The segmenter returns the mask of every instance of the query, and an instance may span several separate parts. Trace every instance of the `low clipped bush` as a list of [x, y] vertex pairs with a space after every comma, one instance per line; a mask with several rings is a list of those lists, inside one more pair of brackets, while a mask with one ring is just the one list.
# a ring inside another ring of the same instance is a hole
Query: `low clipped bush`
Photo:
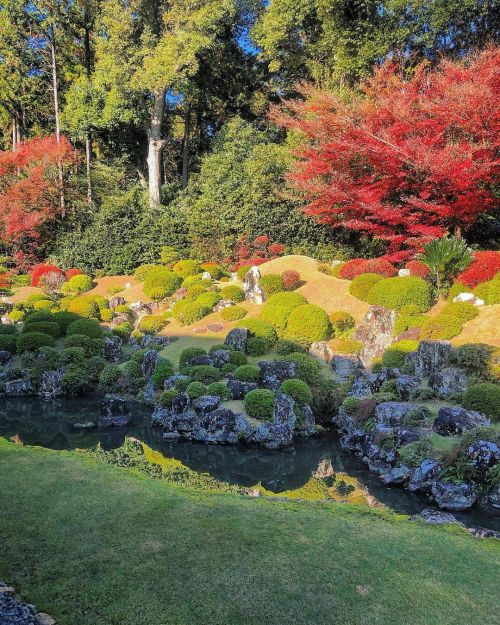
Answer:
[[185, 288], [189, 288], [195, 286], [201, 286], [205, 290], [212, 285], [210, 280], [202, 279], [202, 274], [200, 274], [189, 276], [182, 281], [181, 287]]
[[84, 361], [85, 357], [85, 352], [83, 348], [79, 347], [69, 347], [62, 350], [61, 355], [62, 362], [65, 364], [80, 364]]
[[448, 300], [451, 301], [461, 293], [471, 293], [473, 289], [464, 284], [459, 282], [455, 282], [451, 287], [448, 293]]
[[499, 357], [500, 350], [490, 345], [478, 343], [479, 344], [467, 344], [452, 348], [451, 361], [453, 365], [466, 370], [468, 374], [481, 379], [486, 379], [495, 375], [495, 360]]
[[357, 340], [348, 338], [336, 341], [334, 351], [339, 354], [358, 354], [362, 351], [363, 347], [363, 343]]
[[187, 386], [186, 391], [191, 399], [195, 399], [207, 394], [207, 387], [201, 382], [196, 381], [191, 383]]
[[103, 347], [103, 341], [100, 339], [90, 337], [86, 335], [72, 334], [65, 339], [64, 347], [66, 348], [79, 347], [83, 349], [87, 358], [101, 354]]
[[173, 315], [176, 320], [183, 325], [190, 325], [200, 320], [212, 312], [212, 308], [196, 301], [186, 301], [182, 300], [175, 303], [173, 309]]
[[247, 311], [243, 307], [239, 306], [229, 306], [224, 308], [220, 311], [220, 315], [223, 320], [228, 321], [237, 321], [244, 318], [247, 314]]
[[238, 367], [234, 372], [234, 377], [238, 380], [244, 382], [259, 382], [261, 373], [260, 367], [254, 365], [246, 364]]
[[189, 376], [195, 381], [204, 383], [205, 384], [209, 384], [213, 382], [216, 382], [221, 380], [223, 376], [222, 372], [217, 368], [210, 365], [198, 365], [190, 367]]
[[70, 278], [68, 283], [70, 291], [76, 293], [83, 293], [91, 290], [93, 286], [93, 282], [91, 277], [85, 274], [79, 274], [81, 275], [76, 275]]
[[259, 337], [253, 336], [248, 339], [247, 342], [246, 351], [249, 356], [254, 356], [254, 357], [266, 355], [270, 350], [269, 342], [264, 339]]
[[178, 391], [175, 389], [170, 389], [163, 392], [160, 397], [159, 400], [160, 405], [164, 407], [171, 408], [174, 398], [178, 395]]
[[276, 333], [272, 324], [262, 319], [250, 319], [244, 319], [236, 323], [236, 327], [247, 328], [251, 336], [263, 340], [267, 347], [267, 351], [274, 345], [277, 339]]
[[198, 296], [196, 299], [196, 303], [207, 307], [212, 310], [215, 305], [222, 299], [220, 293], [213, 291], [206, 291]]
[[55, 343], [54, 337], [48, 334], [39, 332], [29, 332], [31, 333], [22, 334], [18, 337], [16, 343], [17, 353], [22, 354], [29, 351], [34, 351], [39, 349], [42, 347], [54, 347]]
[[156, 301], [160, 301], [174, 293], [179, 287], [182, 281], [181, 277], [166, 267], [159, 267], [150, 270], [145, 277], [143, 290], [146, 296]]
[[364, 274], [357, 275], [349, 285], [349, 293], [355, 297], [363, 301], [368, 301], [369, 294], [375, 285], [382, 280], [382, 276], [374, 273], [362, 273]]
[[243, 265], [238, 268], [237, 273], [237, 277], [243, 282], [245, 279], [245, 277], [248, 272], [251, 268], [251, 265]]
[[99, 306], [96, 300], [90, 296], [81, 296], [71, 300], [67, 308], [67, 311], [88, 319], [95, 318], [95, 319], [99, 318], [100, 311], [99, 310]]
[[495, 277], [490, 280], [479, 285], [475, 288], [473, 292], [475, 296], [481, 299], [488, 305], [500, 304], [500, 272]]
[[219, 280], [223, 281], [225, 277], [226, 278], [225, 274], [225, 270], [221, 266], [214, 262], [205, 262], [200, 265], [200, 270], [204, 272], [208, 272], [214, 280]]
[[291, 292], [283, 292], [274, 295], [267, 300], [264, 304], [259, 318], [270, 323], [271, 323], [275, 329], [278, 336], [284, 336], [289, 317], [292, 311], [299, 306], [307, 304], [307, 299], [299, 293]]
[[61, 333], [59, 325], [55, 322], [51, 321], [33, 321], [35, 322], [26, 323], [23, 327], [21, 332], [22, 334], [31, 333], [40, 333], [47, 334], [51, 336], [55, 339], [59, 337]]
[[140, 266], [135, 270], [134, 274], [134, 278], [139, 282], [144, 282], [150, 270], [154, 270], [162, 266], [153, 264], [145, 264]]
[[465, 284], [473, 288], [480, 284], [491, 280], [500, 270], [500, 252], [494, 251], [478, 251], [474, 253], [474, 258], [470, 265], [457, 277], [457, 281]]
[[112, 334], [118, 336], [124, 340], [129, 338], [133, 331], [133, 327], [131, 323], [126, 321], [115, 325], [112, 329]]
[[[206, 288], [203, 285], [199, 284], [195, 284], [187, 288], [185, 295], [185, 298], [190, 299], [195, 299], [201, 294], [206, 292]], [[182, 287], [180, 288], [184, 288], [186, 287]]]
[[324, 310], [317, 306], [312, 304], [305, 304], [294, 309], [289, 316], [287, 324], [285, 337], [300, 343], [310, 343], [327, 340], [331, 335], [331, 325], [327, 314]]
[[266, 299], [277, 293], [281, 292], [285, 289], [282, 276], [277, 274], [269, 274], [262, 276], [259, 280], [259, 286], [262, 290], [263, 294]]
[[282, 274], [282, 278], [284, 287], [286, 291], [292, 291], [296, 289], [301, 286], [301, 278], [300, 273], [294, 270], [285, 270]]
[[200, 273], [200, 265], [198, 261], [189, 259], [184, 260], [180, 260], [174, 264], [172, 268], [174, 272], [183, 278], [196, 275]]
[[318, 378], [321, 369], [321, 365], [318, 361], [307, 354], [302, 352], [294, 352], [283, 357], [283, 360], [289, 362], [294, 362], [297, 366], [297, 372], [295, 376], [310, 385], [314, 385]]
[[382, 357], [382, 365], [388, 368], [396, 368], [400, 369], [404, 366], [406, 357], [408, 353], [416, 351], [419, 345], [419, 341], [405, 340], [401, 340], [391, 345], [384, 353]]
[[0, 333], [0, 351], [7, 351], [13, 354], [17, 352], [17, 339], [16, 335], [6, 334]]
[[343, 279], [349, 280], [353, 280], [356, 276], [364, 272], [362, 269], [366, 262], [366, 259], [360, 258], [354, 258], [342, 264], [342, 265], [339, 271], [339, 277]]
[[306, 347], [296, 342], [285, 339], [279, 339], [275, 346], [275, 350], [277, 354], [282, 355], [288, 355], [293, 353], [302, 352], [306, 353]]
[[56, 315], [48, 311], [42, 311], [36, 311], [26, 314], [24, 321], [25, 325], [31, 323], [46, 321], [52, 322], [56, 320]]
[[405, 268], [409, 270], [411, 275], [423, 278], [427, 278], [430, 274], [430, 270], [428, 266], [424, 262], [417, 260], [411, 260], [406, 263]]
[[110, 322], [113, 318], [113, 312], [111, 309], [107, 308], [100, 308], [99, 311], [99, 317], [101, 321], [106, 323]]
[[9, 324], [4, 324], [0, 323], [0, 336], [3, 335], [16, 335], [18, 331], [17, 327], [15, 325]]
[[355, 327], [355, 319], [348, 312], [342, 311], [336, 311], [330, 314], [330, 321], [332, 328], [332, 333], [335, 338], [347, 338], [351, 334]]
[[181, 373], [186, 373], [186, 369], [189, 368], [193, 359], [199, 356], [206, 355], [206, 351], [204, 349], [196, 347], [190, 347], [192, 348], [187, 348], [182, 351], [179, 360], [179, 369]]
[[7, 316], [9, 319], [15, 323], [19, 323], [23, 320], [25, 316], [25, 312], [23, 310], [13, 309]]
[[92, 320], [84, 319], [79, 319], [72, 322], [68, 327], [66, 332], [67, 336], [73, 335], [74, 334], [87, 336], [91, 338], [101, 338], [103, 333], [102, 329], [98, 323]]
[[121, 314], [125, 314], [129, 315], [132, 312], [130, 308], [127, 304], [118, 304], [114, 309], [115, 312]]
[[142, 369], [140, 365], [132, 359], [123, 364], [122, 372], [126, 380], [126, 382], [132, 385], [130, 391], [134, 391], [141, 387], [144, 383], [144, 379]]
[[425, 323], [428, 318], [424, 315], [404, 315], [400, 314], [395, 322], [394, 331], [395, 336], [397, 336], [411, 328], [419, 328]]
[[220, 397], [222, 401], [227, 400], [230, 396], [229, 389], [225, 383], [221, 382], [212, 382], [207, 388], [207, 394], [212, 396], [216, 396]]
[[346, 414], [353, 415], [357, 410], [361, 402], [360, 398], [352, 397], [348, 397], [343, 400], [342, 407]]
[[171, 362], [168, 359], [162, 358], [157, 361], [153, 372], [152, 379], [153, 385], [155, 389], [159, 389], [163, 388], [164, 381], [170, 377], [174, 374], [174, 368]]
[[258, 420], [267, 421], [271, 420], [273, 416], [275, 395], [273, 391], [266, 389], [256, 389], [249, 392], [245, 397], [245, 408], [248, 415]]
[[240, 351], [234, 351], [230, 352], [230, 364], [233, 365], [239, 366], [247, 364], [248, 359], [245, 353]]
[[39, 300], [34, 302], [33, 304], [33, 308], [34, 310], [43, 311], [51, 311], [55, 306], [55, 305], [54, 301], [47, 299], [42, 299], [44, 300]]
[[245, 301], [245, 294], [243, 290], [240, 286], [234, 285], [228, 285], [223, 288], [220, 292], [222, 299], [226, 300], [230, 300], [237, 303]]
[[441, 314], [437, 316], [426, 318], [425, 322], [421, 325], [420, 334], [421, 339], [444, 340], [448, 340], [460, 334], [462, 330], [462, 322], [458, 318], [448, 315]]
[[313, 400], [313, 395], [308, 385], [302, 379], [286, 379], [281, 385], [280, 390], [284, 393], [289, 395], [299, 404], [312, 404]]
[[440, 314], [444, 316], [450, 316], [456, 318], [463, 323], [473, 319], [479, 314], [478, 308], [472, 304], [467, 302], [457, 302], [455, 303], [448, 303], [442, 310]]
[[394, 309], [399, 309], [406, 305], [411, 304], [418, 306], [422, 312], [428, 310], [431, 304], [431, 291], [430, 286], [424, 279], [414, 276], [407, 276], [405, 277], [393, 277], [381, 280], [374, 285], [369, 294], [368, 299], [368, 303], [375, 305], [379, 305]]
[[145, 334], [155, 334], [162, 330], [169, 322], [168, 318], [163, 314], [154, 314], [142, 317], [139, 323], [139, 329]]
[[117, 387], [120, 380], [122, 376], [122, 372], [118, 365], [110, 363], [105, 366], [99, 375], [98, 383], [99, 389], [105, 392], [110, 392], [114, 391]]
[[489, 418], [496, 422], [500, 421], [500, 386], [496, 384], [487, 382], [470, 385], [464, 395], [462, 403], [463, 407], [469, 409], [478, 411], [484, 414]]

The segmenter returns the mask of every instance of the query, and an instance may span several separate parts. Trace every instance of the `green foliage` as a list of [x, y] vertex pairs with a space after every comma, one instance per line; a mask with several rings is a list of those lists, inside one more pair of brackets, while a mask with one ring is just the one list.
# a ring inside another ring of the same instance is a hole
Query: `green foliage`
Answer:
[[238, 366], [233, 375], [237, 380], [245, 382], [259, 382], [261, 373], [260, 367], [253, 365], [244, 365]]
[[85, 352], [83, 348], [79, 347], [69, 347], [62, 350], [61, 355], [62, 362], [65, 364], [80, 364], [84, 362], [85, 356]]
[[242, 319], [247, 315], [247, 310], [240, 306], [229, 306], [224, 308], [220, 311], [220, 315], [223, 320], [228, 321], [236, 321]]
[[307, 352], [306, 347], [296, 342], [285, 339], [279, 339], [276, 344], [274, 348], [277, 354], [282, 355], [288, 355], [292, 353], [303, 352]]
[[84, 319], [80, 319], [71, 323], [70, 323], [68, 327], [66, 332], [67, 336], [74, 335], [74, 334], [87, 336], [91, 338], [101, 338], [103, 334], [102, 329], [98, 323], [92, 320]]
[[191, 347], [182, 351], [179, 360], [179, 371], [184, 374], [189, 368], [191, 361], [195, 358], [199, 356], [206, 355], [206, 351], [204, 349], [196, 347]]
[[122, 376], [121, 369], [115, 364], [110, 363], [106, 365], [100, 373], [98, 383], [99, 389], [105, 392], [111, 392], [117, 389], [118, 383]]
[[212, 312], [212, 308], [204, 304], [197, 301], [190, 301], [180, 300], [174, 304], [173, 311], [174, 318], [180, 323], [184, 325], [190, 325], [200, 320]]
[[421, 311], [428, 310], [431, 304], [431, 293], [429, 284], [423, 279], [415, 276], [406, 276], [402, 277], [393, 277], [380, 280], [374, 285], [369, 294], [368, 299], [368, 303], [383, 306], [394, 309], [399, 309], [409, 304], [413, 304], [419, 307]]
[[259, 420], [268, 421], [272, 419], [274, 406], [275, 394], [273, 391], [266, 389], [256, 389], [249, 392], [245, 397], [245, 408], [248, 415]]
[[484, 300], [485, 304], [489, 305], [500, 304], [500, 273], [497, 273], [494, 278], [488, 281], [478, 285], [473, 292], [475, 296], [479, 298]]
[[142, 317], [139, 323], [139, 328], [143, 333], [148, 334], [155, 334], [162, 330], [169, 322], [167, 317], [163, 314], [155, 314]]
[[55, 341], [53, 337], [47, 334], [39, 332], [31, 332], [19, 336], [16, 343], [17, 349], [17, 353], [22, 354], [25, 352], [38, 350], [42, 347], [54, 347]]
[[357, 410], [361, 402], [362, 401], [358, 398], [354, 397], [346, 397], [342, 404], [342, 407], [347, 414], [349, 415], [353, 415]]
[[180, 260], [172, 267], [173, 271], [183, 278], [196, 275], [200, 273], [200, 265], [198, 261], [192, 260], [186, 259], [188, 260]]
[[11, 325], [3, 324], [0, 323], [0, 335], [16, 335], [18, 331], [17, 327], [15, 325]]
[[230, 395], [229, 389], [225, 383], [221, 382], [214, 382], [209, 384], [207, 388], [207, 394], [209, 395], [216, 396], [220, 397], [222, 401], [229, 399]]
[[45, 321], [52, 322], [56, 320], [56, 315], [48, 311], [39, 311], [31, 312], [27, 314], [24, 320], [24, 325], [31, 323]]
[[99, 311], [99, 316], [102, 322], [110, 322], [113, 318], [113, 312], [111, 309], [107, 308], [100, 308]]
[[33, 305], [34, 310], [41, 310], [39, 311], [45, 310], [49, 311], [53, 309], [54, 307], [54, 301], [47, 299], [41, 299], [34, 302]]
[[467, 293], [471, 292], [471, 288], [468, 286], [459, 282], [454, 282], [450, 289], [449, 288], [448, 296], [448, 300], [451, 301], [461, 293]]
[[457, 317], [441, 314], [434, 317], [429, 317], [421, 326], [421, 330], [420, 335], [421, 339], [444, 340], [448, 340], [460, 334], [462, 330], [462, 322]]
[[357, 340], [348, 338], [336, 341], [335, 346], [335, 352], [339, 354], [358, 354], [362, 351], [363, 347], [363, 343]]
[[220, 381], [222, 379], [223, 375], [221, 371], [215, 367], [208, 365], [198, 365], [190, 367], [189, 374], [193, 381], [200, 382], [207, 384]]
[[450, 316], [455, 318], [464, 323], [475, 318], [479, 313], [479, 309], [471, 303], [465, 302], [457, 302], [455, 303], [449, 303], [441, 310], [440, 314], [444, 316]]
[[207, 394], [207, 387], [201, 382], [196, 381], [192, 382], [187, 386], [186, 391], [190, 398], [195, 399], [202, 396]]
[[355, 327], [355, 319], [348, 312], [342, 311], [336, 311], [330, 314], [330, 321], [332, 328], [332, 333], [335, 338], [347, 338], [353, 331]]
[[306, 404], [310, 405], [313, 401], [313, 395], [308, 385], [302, 379], [286, 379], [281, 385], [280, 390], [284, 393], [290, 395], [299, 405]]
[[250, 336], [261, 339], [267, 347], [266, 351], [272, 347], [277, 340], [276, 333], [272, 325], [268, 322], [262, 319], [244, 319], [236, 323], [236, 327], [246, 328], [249, 330]]
[[499, 356], [499, 349], [486, 344], [466, 344], [453, 348], [451, 356], [451, 362], [456, 366], [465, 369], [467, 373], [481, 379], [486, 379], [490, 377], [494, 377], [495, 371], [495, 361]]
[[76, 293], [83, 293], [91, 290], [93, 286], [93, 282], [91, 277], [85, 274], [79, 274], [81, 275], [76, 275], [71, 278], [68, 283], [70, 291]]
[[267, 275], [263, 275], [259, 280], [259, 285], [263, 292], [264, 296], [266, 299], [276, 294], [285, 290], [282, 276], [277, 274], [269, 274]]
[[463, 398], [462, 404], [465, 408], [475, 410], [481, 412], [494, 421], [500, 421], [500, 385], [488, 382], [470, 385]]
[[228, 285], [221, 289], [220, 293], [223, 300], [231, 300], [238, 303], [244, 301], [245, 297], [244, 291], [239, 286], [235, 285]]
[[307, 304], [306, 298], [299, 293], [293, 292], [282, 292], [271, 296], [264, 304], [260, 315], [260, 319], [267, 321], [272, 324], [275, 329], [277, 334], [281, 337], [285, 334], [289, 317], [292, 311], [299, 306]]
[[367, 273], [356, 276], [349, 285], [349, 293], [360, 300], [367, 302], [371, 291], [374, 286], [383, 279], [379, 274], [371, 273]]
[[103, 344], [101, 339], [92, 338], [86, 335], [72, 334], [65, 339], [64, 348], [79, 347], [84, 350], [86, 357], [98, 356], [102, 352]]
[[25, 312], [21, 310], [16, 310], [14, 309], [7, 315], [9, 319], [15, 323], [18, 323], [23, 320], [25, 316]]
[[269, 343], [266, 339], [259, 337], [255, 336], [251, 336], [247, 341], [246, 351], [249, 356], [262, 356], [269, 352], [270, 348]]
[[407, 354], [416, 351], [419, 345], [419, 341], [405, 340], [401, 340], [394, 343], [383, 353], [382, 362], [383, 366], [390, 368], [396, 368], [401, 369], [404, 365]]
[[32, 333], [40, 333], [47, 334], [51, 336], [55, 339], [59, 337], [61, 333], [60, 328], [58, 324], [52, 321], [36, 321], [25, 324], [22, 329], [21, 334]]
[[156, 363], [155, 368], [153, 372], [152, 379], [153, 385], [155, 389], [162, 389], [165, 380], [174, 374], [174, 369], [172, 363], [168, 360], [164, 358], [160, 358]]
[[171, 408], [174, 398], [178, 395], [178, 391], [175, 389], [171, 389], [164, 391], [161, 395], [159, 401], [160, 405], [166, 407]]
[[408, 307], [403, 307], [400, 312], [396, 320], [394, 328], [394, 335], [397, 336], [403, 332], [411, 328], [419, 328], [425, 323], [428, 318], [424, 315], [416, 314], [418, 315], [403, 315], [401, 311]]
[[161, 266], [151, 263], [147, 263], [142, 265], [141, 265], [135, 269], [134, 274], [134, 278], [139, 282], [144, 282], [149, 272], [156, 269]]
[[7, 351], [11, 353], [15, 353], [17, 349], [17, 343], [15, 335], [0, 333], [0, 351]]
[[402, 463], [411, 467], [417, 467], [426, 459], [432, 458], [435, 452], [432, 444], [429, 439], [421, 439], [405, 445], [398, 449], [398, 453]]
[[218, 292], [212, 291], [206, 291], [198, 296], [196, 299], [196, 303], [200, 305], [206, 306], [206, 307], [211, 309], [221, 300], [221, 296]]
[[123, 322], [113, 326], [112, 331], [113, 334], [125, 340], [130, 336], [133, 330], [133, 325], [129, 322]]
[[294, 308], [288, 319], [286, 330], [286, 338], [301, 343], [310, 343], [327, 340], [331, 335], [331, 325], [327, 314], [324, 310], [317, 306], [312, 304], [307, 304]]
[[463, 239], [448, 236], [438, 239], [434, 239], [424, 247], [424, 252], [418, 255], [418, 259], [425, 263], [429, 267], [431, 275], [436, 285], [438, 296], [443, 288], [449, 285], [454, 277], [466, 269], [472, 261], [473, 257], [472, 251]]
[[284, 361], [297, 363], [297, 377], [305, 382], [309, 385], [313, 385], [317, 382], [321, 368], [320, 364], [317, 360], [302, 352], [294, 352], [283, 357]]
[[91, 296], [80, 296], [70, 301], [67, 309], [69, 313], [73, 313], [81, 317], [84, 317], [89, 319], [94, 318], [96, 319], [99, 318], [99, 306], [95, 298]]
[[237, 273], [237, 277], [243, 282], [245, 279], [245, 277], [248, 272], [251, 268], [251, 265], [243, 265], [238, 269]]
[[165, 298], [173, 294], [180, 285], [182, 280], [178, 275], [171, 270], [165, 267], [159, 267], [151, 270], [146, 275], [143, 288], [145, 295], [156, 301], [160, 301]]

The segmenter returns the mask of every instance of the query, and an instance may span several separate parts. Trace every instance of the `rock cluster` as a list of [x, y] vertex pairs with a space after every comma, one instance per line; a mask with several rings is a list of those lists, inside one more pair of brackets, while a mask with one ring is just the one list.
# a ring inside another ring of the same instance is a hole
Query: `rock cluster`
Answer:
[[46, 613], [38, 612], [35, 606], [23, 602], [16, 594], [14, 589], [0, 580], [0, 621], [1, 625], [56, 625], [56, 621]]

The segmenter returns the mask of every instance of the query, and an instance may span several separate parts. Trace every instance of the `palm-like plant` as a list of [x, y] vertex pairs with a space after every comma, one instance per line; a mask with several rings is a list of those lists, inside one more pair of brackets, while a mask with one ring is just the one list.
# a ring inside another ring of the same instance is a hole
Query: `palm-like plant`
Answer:
[[437, 295], [439, 297], [443, 286], [449, 284], [454, 276], [466, 269], [473, 259], [473, 252], [463, 239], [450, 236], [446, 236], [440, 239], [435, 239], [425, 246], [423, 253], [418, 255], [418, 259], [425, 263], [429, 268], [436, 285]]

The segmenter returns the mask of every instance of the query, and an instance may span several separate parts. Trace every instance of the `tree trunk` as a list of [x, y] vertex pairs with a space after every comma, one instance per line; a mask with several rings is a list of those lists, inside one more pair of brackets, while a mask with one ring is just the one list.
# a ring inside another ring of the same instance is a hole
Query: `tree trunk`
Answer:
[[85, 141], [86, 165], [87, 193], [87, 203], [92, 206], [93, 200], [91, 174], [92, 148], [92, 142], [91, 135], [87, 131]]
[[[58, 144], [60, 141], [60, 131], [59, 108], [58, 80], [57, 71], [55, 36], [53, 30], [49, 38], [50, 44], [51, 60], [52, 80], [54, 104], [55, 126], [56, 140]], [[62, 217], [64, 217], [66, 213], [66, 208], [64, 188], [63, 168], [61, 163], [59, 163], [58, 168], [59, 187], [60, 195], [60, 208]]]
[[[91, 19], [87, 3], [85, 4], [84, 19], [85, 26], [84, 33], [85, 66], [87, 80], [88, 79], [90, 82], [92, 69], [92, 55], [90, 39]], [[90, 130], [87, 130], [85, 138], [86, 167], [87, 189], [87, 201], [90, 206], [93, 202], [93, 197], [91, 175], [92, 153], [92, 136]]]
[[189, 104], [186, 104], [186, 108], [184, 126], [183, 149], [182, 172], [182, 190], [186, 189], [188, 184], [189, 174], [189, 146], [190, 126], [191, 108]]
[[165, 142], [162, 138], [162, 134], [161, 130], [165, 105], [165, 91], [163, 90], [154, 94], [154, 100], [151, 115], [150, 125], [148, 129], [148, 154], [147, 158], [148, 174], [149, 201], [151, 206], [155, 206], [161, 203], [161, 155]]

